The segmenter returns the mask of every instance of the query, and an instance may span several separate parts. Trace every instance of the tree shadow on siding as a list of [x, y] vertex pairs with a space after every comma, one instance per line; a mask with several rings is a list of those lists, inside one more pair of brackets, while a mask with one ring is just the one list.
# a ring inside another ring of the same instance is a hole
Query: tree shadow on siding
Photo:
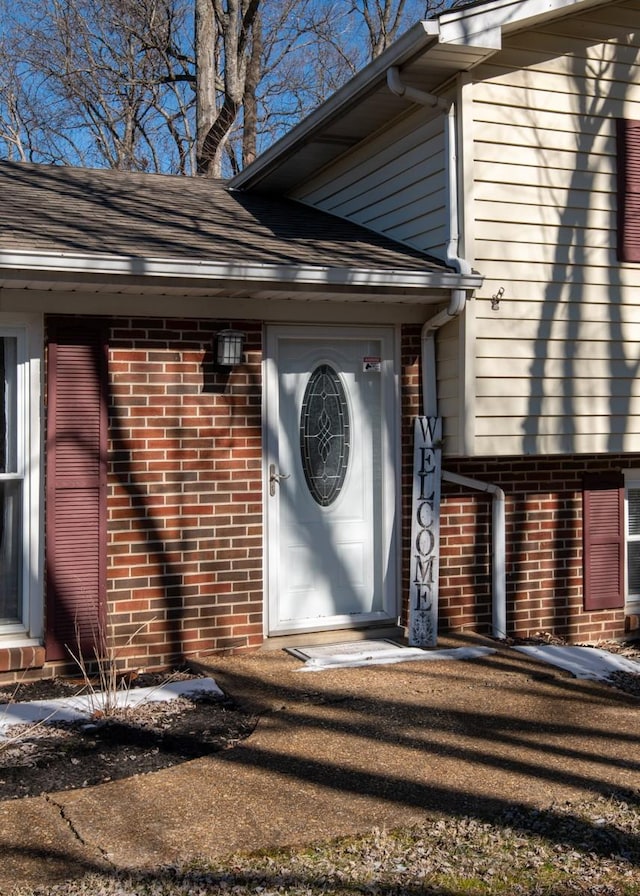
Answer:
[[[170, 549], [160, 523], [156, 520], [147, 490], [138, 480], [136, 475], [135, 453], [131, 448], [122, 414], [114, 398], [109, 395], [109, 438], [111, 446], [109, 462], [112, 471], [111, 475], [128, 498], [133, 526], [137, 532], [137, 541], [143, 544], [150, 561], [157, 565], [164, 608], [164, 620], [172, 623], [166, 626], [166, 647], [162, 649], [179, 661], [183, 655], [183, 644], [181, 636], [185, 605], [181, 573], [170, 557]], [[125, 635], [129, 636], [143, 624], [150, 625], [156, 614], [151, 611], [145, 614], [135, 613]], [[148, 641], [149, 634], [143, 629], [133, 646], [137, 646], [141, 640]], [[135, 552], [132, 556], [131, 563], [143, 561], [143, 555]], [[117, 600], [117, 595], [108, 598], [109, 604]], [[131, 595], [135, 600], [135, 585]], [[110, 609], [109, 618], [114, 610]]]
[[[580, 422], [591, 419], [592, 413], [585, 408], [590, 382], [584, 371], [586, 363], [601, 361], [608, 366], [609, 395], [593, 396], [608, 404], [607, 412], [598, 414], [598, 432], [607, 434], [603, 452], [615, 453], [625, 450], [629, 430], [632, 387], [640, 369], [640, 359], [631, 355], [632, 343], [625, 339], [623, 315], [625, 289], [616, 251], [615, 119], [623, 114], [625, 101], [614, 96], [616, 84], [632, 85], [634, 67], [619, 60], [607, 60], [603, 51], [601, 58], [581, 59], [577, 53], [570, 57], [574, 89], [570, 96], [559, 94], [566, 102], [576, 102], [577, 143], [573, 155], [575, 162], [568, 180], [566, 202], [555, 200], [560, 209], [559, 223], [548, 231], [557, 235], [554, 259], [542, 306], [536, 341], [536, 355], [530, 367], [530, 381], [540, 387], [530, 391], [528, 416], [524, 428], [526, 454], [541, 453], [545, 444], [543, 424], [552, 396], [547, 384], [550, 379], [562, 381], [561, 412], [562, 416], [561, 451], [577, 454], [582, 448]], [[605, 194], [609, 197], [607, 230], [590, 228], [590, 215], [597, 206], [592, 199], [603, 192], [602, 181], [609, 176]], [[585, 331], [590, 322], [588, 311], [595, 304], [606, 305], [606, 319], [602, 320], [601, 342]], [[561, 326], [563, 353], [557, 358], [562, 373], [548, 376], [554, 357], [548, 352]], [[540, 208], [547, 206], [555, 193], [550, 180], [540, 192]], [[608, 278], [601, 286], [601, 299], [597, 302], [584, 294], [596, 291], [598, 275], [604, 269]], [[595, 350], [591, 358], [575, 349], [593, 341]], [[598, 140], [605, 140], [610, 154], [603, 157], [595, 149]], [[600, 234], [602, 244], [590, 247], [589, 234]], [[541, 140], [538, 148], [543, 164], [546, 150]], [[611, 93], [603, 93], [608, 84], [612, 85]], [[591, 284], [589, 272], [597, 274]], [[593, 96], [586, 89], [591, 83]], [[612, 168], [607, 175], [607, 162]]]
[[[567, 36], [568, 90], [554, 94], [562, 106], [544, 108], [544, 115], [553, 112], [566, 117], [565, 134], [575, 134], [575, 148], [565, 156], [570, 159], [562, 169], [547, 156], [556, 151], [535, 112], [531, 111], [530, 129], [537, 137], [538, 166], [532, 171], [539, 176], [538, 212], [558, 212], [558, 221], [539, 227], [539, 248], [554, 248], [543, 298], [536, 312], [538, 318], [533, 357], [529, 369], [528, 411], [523, 426], [523, 452], [530, 456], [554, 454], [583, 456], [585, 470], [595, 463], [610, 468], [613, 461], [606, 456], [629, 451], [630, 435], [637, 431], [632, 405], [640, 364], [635, 337], [629, 338], [629, 323], [624, 320], [630, 292], [616, 253], [616, 118], [625, 115], [625, 96], [616, 94], [619, 88], [633, 86], [635, 66], [623, 60], [624, 50], [615, 54], [616, 28], [612, 25], [612, 43], [602, 43], [584, 39], [584, 53], [574, 52], [577, 38]], [[555, 562], [553, 574], [554, 611], [567, 616], [571, 590], [568, 568], [571, 559], [565, 556], [565, 565]], [[527, 550], [525, 542], [514, 547], [514, 569], [518, 570]], [[538, 97], [523, 91], [523, 108], [537, 109], [540, 105]], [[556, 522], [554, 551], [563, 550], [562, 526]], [[565, 467], [567, 482], [576, 478], [575, 470]], [[514, 284], [522, 289], [521, 298], [527, 298], [526, 285]], [[577, 494], [582, 486], [576, 481]]]

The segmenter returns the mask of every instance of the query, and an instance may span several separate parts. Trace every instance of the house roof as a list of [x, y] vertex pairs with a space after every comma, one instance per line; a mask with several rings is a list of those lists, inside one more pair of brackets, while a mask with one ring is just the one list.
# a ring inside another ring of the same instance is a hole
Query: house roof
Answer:
[[455, 286], [458, 276], [441, 261], [351, 223], [293, 201], [228, 189], [224, 182], [210, 179], [26, 164], [0, 161], [0, 285], [30, 272], [104, 276], [167, 277], [234, 280], [253, 279], [313, 286], [333, 285], [390, 288], [394, 285]]
[[433, 95], [445, 94], [455, 74], [469, 71], [499, 52], [505, 37], [530, 27], [577, 14], [588, 8], [610, 5], [614, 0], [485, 0], [445, 11], [432, 19], [418, 22], [377, 58], [277, 142], [270, 147], [230, 182], [232, 186], [279, 194], [292, 193], [317, 172], [409, 110], [413, 104], [410, 96], [397, 96], [388, 88], [387, 75], [390, 69], [398, 69], [405, 85]]

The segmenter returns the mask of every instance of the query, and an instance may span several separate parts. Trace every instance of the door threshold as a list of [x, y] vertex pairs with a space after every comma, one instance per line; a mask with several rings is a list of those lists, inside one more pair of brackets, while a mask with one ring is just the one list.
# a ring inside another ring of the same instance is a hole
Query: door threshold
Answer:
[[391, 639], [401, 642], [406, 640], [405, 629], [401, 626], [394, 623], [387, 625], [379, 625], [369, 628], [315, 632], [299, 632], [292, 634], [266, 637], [258, 652], [264, 652], [305, 645], [309, 646], [315, 645], [345, 643], [368, 639]]

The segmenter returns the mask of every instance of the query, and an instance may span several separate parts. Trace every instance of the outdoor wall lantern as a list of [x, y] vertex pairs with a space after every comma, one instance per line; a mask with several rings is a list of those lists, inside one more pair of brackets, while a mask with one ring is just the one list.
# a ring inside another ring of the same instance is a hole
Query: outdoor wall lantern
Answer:
[[217, 335], [216, 340], [216, 361], [219, 366], [224, 367], [234, 367], [242, 362], [243, 350], [245, 335], [243, 332], [231, 329], [221, 330]]

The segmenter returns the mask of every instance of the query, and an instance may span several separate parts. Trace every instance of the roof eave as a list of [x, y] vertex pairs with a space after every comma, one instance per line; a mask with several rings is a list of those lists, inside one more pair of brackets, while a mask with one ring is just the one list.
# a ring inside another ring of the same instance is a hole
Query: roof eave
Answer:
[[[322, 139], [322, 135], [338, 120], [345, 117], [358, 101], [377, 91], [387, 91], [386, 76], [389, 69], [394, 67], [401, 69], [419, 57], [425, 62], [434, 57], [434, 72], [438, 69], [437, 53], [446, 49], [448, 56], [447, 80], [457, 71], [467, 71], [501, 50], [504, 35], [534, 23], [569, 15], [577, 10], [605, 5], [611, 0], [494, 0], [490, 2], [443, 12], [437, 18], [419, 22], [406, 32], [375, 60], [359, 72], [346, 84], [265, 151], [230, 181], [230, 187], [238, 189], [272, 189], [271, 177], [308, 144]], [[398, 112], [406, 107], [406, 99], [397, 98]], [[428, 92], [437, 93], [441, 85], [432, 85]], [[336, 156], [342, 151], [338, 145], [335, 151]]]
[[583, 9], [606, 5], [611, 0], [491, 0], [481, 4], [445, 11], [438, 16], [440, 38], [443, 42], [453, 44], [476, 44], [480, 35], [489, 34], [498, 30], [504, 35], [536, 23], [570, 15]]
[[360, 98], [376, 87], [382, 81], [386, 81], [386, 72], [391, 67], [400, 67], [407, 61], [438, 41], [439, 30], [437, 21], [419, 21], [373, 61], [358, 73], [282, 137], [258, 156], [256, 160], [229, 181], [231, 188], [244, 189], [261, 181], [263, 172], [268, 173], [273, 163], [280, 165], [285, 158], [312, 137], [337, 115], [344, 114], [344, 110], [356, 104]]
[[293, 298], [297, 289], [333, 290], [337, 288], [356, 293], [366, 293], [368, 289], [379, 294], [387, 291], [391, 294], [409, 291], [418, 293], [427, 290], [457, 289], [472, 290], [481, 287], [482, 278], [478, 275], [465, 276], [444, 268], [438, 270], [351, 268], [289, 264], [267, 264], [255, 262], [220, 262], [204, 259], [181, 259], [59, 253], [35, 253], [24, 251], [0, 251], [0, 280], [2, 273], [22, 278], [28, 273], [44, 281], [49, 274], [53, 280], [63, 275], [79, 280], [83, 277], [94, 277], [114, 278], [114, 287], [117, 282], [132, 277], [150, 283], [156, 281], [208, 281], [219, 287], [224, 284], [248, 284], [256, 287], [267, 286], [290, 290]]

